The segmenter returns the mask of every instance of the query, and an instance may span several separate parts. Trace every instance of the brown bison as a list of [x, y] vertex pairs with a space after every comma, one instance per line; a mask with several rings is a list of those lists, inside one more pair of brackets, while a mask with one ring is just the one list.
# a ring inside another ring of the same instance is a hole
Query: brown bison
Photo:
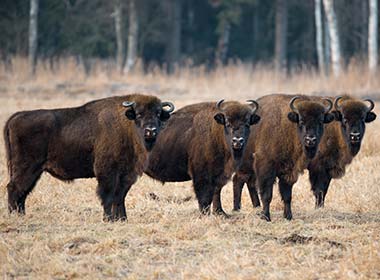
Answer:
[[151, 153], [146, 173], [153, 178], [163, 182], [178, 182], [192, 180], [200, 211], [205, 214], [210, 212], [210, 206], [213, 200], [213, 211], [217, 214], [226, 215], [221, 206], [220, 197], [221, 188], [225, 185], [241, 162], [250, 132], [250, 127], [259, 121], [260, 117], [255, 114], [258, 107], [256, 101], [249, 101], [250, 105], [244, 105], [237, 102], [226, 102], [222, 100], [217, 103], [203, 103], [187, 106], [175, 112], [166, 125]]
[[[376, 114], [372, 111], [374, 108], [374, 102], [368, 98], [363, 101], [352, 98], [348, 96], [336, 98], [334, 103], [335, 111], [333, 112], [337, 121], [326, 126], [325, 132], [321, 140], [319, 152], [308, 167], [311, 187], [316, 199], [316, 207], [323, 207], [330, 182], [332, 178], [341, 178], [345, 173], [345, 167], [350, 163], [360, 150], [361, 144], [365, 131], [365, 123], [373, 122], [376, 118]], [[368, 102], [369, 106], [365, 105], [364, 102]]]
[[26, 197], [32, 190], [44, 170], [59, 179], [68, 181], [78, 178], [85, 178], [96, 177], [98, 182], [97, 191], [104, 209], [104, 220], [126, 220], [126, 215], [124, 199], [132, 185], [143, 172], [147, 161], [148, 151], [152, 148], [163, 122], [169, 119], [170, 114], [174, 109], [173, 103], [163, 102], [153, 96], [136, 94], [123, 96], [107, 98], [90, 102], [80, 107], [48, 110], [38, 110], [18, 112], [9, 118], [4, 127], [4, 134], [10, 179], [7, 186], [8, 194], [8, 207], [10, 212], [15, 211], [24, 215]]
[[299, 96], [276, 94], [262, 97], [257, 100], [260, 106], [258, 113], [263, 121], [253, 128], [247, 147], [246, 153], [242, 164], [233, 179], [234, 187], [234, 210], [240, 210], [241, 190], [246, 181], [248, 184], [254, 206], [260, 206], [255, 186], [258, 188], [263, 204], [263, 217], [270, 222], [270, 207], [275, 179], [279, 178], [279, 189], [284, 205], [284, 217], [288, 220], [292, 219], [291, 202], [293, 185], [297, 180], [300, 173], [306, 168], [308, 164], [315, 156], [318, 150], [319, 143], [323, 134], [325, 124], [333, 121], [334, 115], [328, 112], [332, 109], [332, 100], [324, 99], [328, 104], [327, 108], [322, 102], [306, 96]]
[[[366, 106], [361, 100], [357, 100], [348, 96], [336, 98], [334, 104], [335, 110], [331, 112], [334, 114], [337, 121], [325, 126], [325, 130], [319, 146], [319, 151], [314, 159], [308, 164], [309, 176], [311, 187], [316, 199], [315, 204], [317, 208], [323, 207], [330, 182], [332, 178], [341, 178], [345, 173], [345, 168], [353, 159], [360, 149], [361, 144], [365, 131], [365, 123], [371, 122], [376, 119], [376, 114], [372, 111], [374, 108], [374, 101], [365, 98], [364, 102], [368, 102], [370, 106]], [[254, 207], [260, 206], [260, 202], [257, 193], [253, 176], [236, 176], [234, 179], [234, 209], [239, 211], [241, 203], [241, 189], [246, 181], [248, 188], [251, 200]], [[323, 98], [319, 97], [321, 102]]]

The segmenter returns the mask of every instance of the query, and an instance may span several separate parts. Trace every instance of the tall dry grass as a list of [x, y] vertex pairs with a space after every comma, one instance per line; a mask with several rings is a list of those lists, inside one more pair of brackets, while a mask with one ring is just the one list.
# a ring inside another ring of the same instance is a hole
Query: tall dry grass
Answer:
[[[132, 188], [126, 200], [128, 223], [103, 223], [101, 219], [102, 209], [95, 193], [96, 183], [95, 179], [81, 180], [68, 184], [45, 174], [27, 200], [27, 214], [23, 217], [8, 214], [5, 184], [8, 180], [4, 149], [0, 149], [0, 262], [0, 275], [5, 279], [71, 279], [75, 278], [182, 279], [374, 279], [380, 278], [380, 136], [380, 124], [378, 120], [368, 125], [362, 149], [341, 180], [332, 181], [324, 210], [315, 210], [306, 171], [294, 187], [293, 211], [294, 220], [289, 222], [282, 219], [282, 204], [276, 186], [272, 207], [273, 223], [264, 222], [256, 215], [259, 211], [251, 207], [246, 189], [243, 194], [241, 213], [232, 213], [232, 183], [225, 186], [222, 193], [223, 205], [233, 218], [227, 220], [212, 216], [200, 217], [190, 182], [162, 184], [144, 176]], [[252, 68], [246, 65], [233, 65], [208, 72], [201, 68], [185, 68], [169, 77], [157, 68], [147, 74], [137, 71], [127, 75], [120, 75], [99, 63], [89, 77], [72, 60], [64, 61], [55, 74], [40, 64], [35, 79], [27, 77], [27, 65], [23, 59], [15, 59], [12, 72], [0, 72], [0, 125], [15, 111], [30, 109], [75, 106], [96, 98], [138, 90], [151, 92], [180, 106], [202, 100], [254, 98], [272, 92], [300, 92], [308, 94], [312, 92], [346, 92], [361, 96], [369, 95], [379, 99], [379, 83], [377, 79], [370, 80], [364, 68], [351, 66], [339, 79], [325, 77], [311, 71], [297, 72], [286, 78], [277, 76], [267, 66]], [[149, 193], [154, 193], [158, 199], [152, 199]], [[379, 102], [374, 110], [379, 114]]]

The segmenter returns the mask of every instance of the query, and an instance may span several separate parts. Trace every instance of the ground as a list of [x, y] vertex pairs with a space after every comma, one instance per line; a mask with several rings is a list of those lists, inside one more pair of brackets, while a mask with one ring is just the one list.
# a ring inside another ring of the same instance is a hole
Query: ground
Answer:
[[[282, 206], [276, 185], [272, 208], [272, 222], [265, 222], [258, 217], [259, 210], [252, 208], [246, 188], [243, 193], [242, 210], [238, 213], [232, 212], [232, 183], [226, 184], [222, 193], [224, 209], [233, 217], [228, 219], [212, 216], [199, 216], [191, 182], [162, 184], [143, 175], [133, 187], [126, 200], [128, 222], [104, 223], [102, 219], [102, 209], [96, 194], [96, 183], [95, 179], [77, 180], [72, 183], [64, 183], [45, 173], [27, 200], [25, 216], [8, 215], [6, 185], [8, 178], [2, 137], [0, 154], [0, 275], [5, 279], [123, 278], [138, 279], [354, 279], [380, 279], [380, 121], [376, 121], [368, 125], [362, 149], [348, 169], [343, 179], [333, 180], [328, 194], [325, 209], [314, 210], [314, 201], [305, 172], [294, 187], [293, 206], [293, 220], [289, 222], [282, 218]], [[27, 81], [22, 84], [1, 88], [0, 99], [0, 121], [1, 127], [13, 112], [29, 109], [74, 106], [80, 105], [89, 100], [122, 92], [113, 90], [112, 86], [123, 89], [123, 84], [106, 85], [99, 90], [86, 90], [90, 82], [70, 87], [66, 84], [42, 85]], [[164, 87], [160, 81], [148, 88], [163, 99], [173, 101], [178, 107], [202, 100], [215, 100], [220, 98], [244, 100], [262, 95], [269, 92], [251, 94], [248, 90], [249, 79], [235, 81], [237, 94], [233, 94], [223, 88], [224, 78], [208, 77], [215, 82], [207, 84], [204, 78], [185, 83], [180, 79], [172, 79], [172, 86]], [[293, 89], [287, 83], [284, 92]], [[379, 116], [380, 103], [375, 110]], [[372, 92], [371, 97], [380, 97]], [[205, 92], [197, 92], [203, 87]], [[145, 81], [151, 83], [152, 77]]]

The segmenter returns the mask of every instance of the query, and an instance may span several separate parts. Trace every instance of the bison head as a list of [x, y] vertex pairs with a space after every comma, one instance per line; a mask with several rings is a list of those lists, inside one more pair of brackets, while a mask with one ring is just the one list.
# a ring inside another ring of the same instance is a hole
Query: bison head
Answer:
[[296, 106], [294, 103], [296, 100], [301, 98], [297, 96], [292, 98], [289, 104], [290, 108], [292, 111], [288, 113], [288, 119], [292, 122], [296, 123], [297, 125], [298, 136], [301, 143], [306, 156], [310, 159], [314, 157], [318, 149], [318, 146], [324, 131], [324, 124], [329, 123], [334, 120], [334, 115], [328, 112], [332, 109], [333, 104], [331, 100], [327, 99], [324, 99], [328, 104], [327, 108], [325, 105], [315, 102], [306, 100], [301, 102]]
[[217, 123], [224, 126], [224, 133], [226, 142], [230, 147], [233, 155], [235, 159], [239, 159], [242, 157], [244, 149], [248, 140], [250, 132], [250, 126], [259, 122], [260, 117], [254, 113], [258, 110], [258, 103], [253, 100], [248, 100], [249, 105], [243, 105], [239, 103], [235, 102], [228, 103], [222, 106], [224, 100], [220, 100], [216, 105], [217, 109], [219, 112], [214, 115], [214, 118]]
[[134, 121], [138, 131], [140, 135], [144, 140], [145, 147], [149, 151], [152, 149], [162, 125], [162, 122], [164, 122], [170, 118], [170, 113], [174, 111], [174, 105], [170, 102], [160, 102], [156, 97], [151, 100], [131, 101], [126, 101], [121, 104], [127, 108], [125, 114], [128, 119]]
[[365, 123], [371, 122], [376, 119], [376, 114], [372, 111], [374, 107], [374, 102], [369, 99], [362, 100], [365, 102], [369, 102], [369, 106], [366, 105], [361, 101], [348, 98], [346, 99], [341, 96], [337, 97], [334, 103], [335, 111], [334, 110], [335, 119], [341, 123], [342, 130], [345, 140], [348, 145], [352, 155], [355, 155], [359, 152], [361, 144], [365, 131]]

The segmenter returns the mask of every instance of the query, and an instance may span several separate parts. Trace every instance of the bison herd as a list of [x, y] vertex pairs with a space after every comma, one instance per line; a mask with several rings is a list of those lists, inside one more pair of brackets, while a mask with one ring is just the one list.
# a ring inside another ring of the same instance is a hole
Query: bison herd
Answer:
[[7, 186], [8, 194], [8, 208], [10, 212], [25, 213], [25, 200], [44, 171], [61, 180], [69, 181], [74, 179], [96, 177], [98, 183], [97, 192], [104, 210], [104, 221], [126, 220], [127, 216], [124, 201], [131, 187], [144, 172], [151, 177], [162, 182], [179, 182], [192, 180], [200, 211], [204, 214], [213, 213], [228, 217], [221, 205], [221, 190], [233, 175], [234, 210], [240, 210], [242, 188], [246, 182], [254, 208], [263, 205], [262, 217], [270, 222], [270, 207], [274, 184], [277, 177], [281, 197], [284, 204], [284, 219], [292, 219], [291, 201], [292, 197], [292, 188], [301, 172], [308, 168], [311, 187], [314, 194], [316, 207], [323, 207], [331, 179], [343, 177], [346, 167], [359, 152], [367, 123], [375, 120], [374, 103], [371, 99], [359, 100], [345, 95], [336, 98], [298, 95], [273, 94], [243, 103], [232, 101], [205, 102], [186, 106], [174, 112], [174, 105], [149, 95], [134, 94], [96, 100], [79, 107], [71, 108], [17, 112], [9, 118], [4, 127], [4, 137], [10, 181]]

